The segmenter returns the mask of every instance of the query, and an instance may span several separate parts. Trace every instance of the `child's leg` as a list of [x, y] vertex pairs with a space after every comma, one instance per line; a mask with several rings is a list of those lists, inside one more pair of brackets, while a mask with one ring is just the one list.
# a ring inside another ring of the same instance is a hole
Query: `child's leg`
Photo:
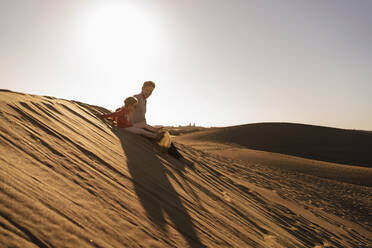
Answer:
[[157, 138], [157, 134], [144, 130], [144, 129], [132, 126], [132, 127], [125, 128], [125, 130], [131, 132], [131, 133], [140, 134], [146, 136], [150, 138], [156, 139]]

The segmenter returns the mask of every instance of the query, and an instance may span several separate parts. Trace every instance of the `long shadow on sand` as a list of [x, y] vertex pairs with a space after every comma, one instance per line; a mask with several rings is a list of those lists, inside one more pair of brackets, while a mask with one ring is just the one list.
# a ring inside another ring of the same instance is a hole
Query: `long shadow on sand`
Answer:
[[[119, 138], [124, 151], [127, 157], [127, 163], [128, 169], [133, 179], [134, 187], [136, 193], [149, 219], [166, 235], [167, 231], [166, 229], [167, 223], [165, 217], [165, 213], [174, 224], [175, 228], [184, 238], [190, 247], [205, 247], [201, 242], [196, 232], [191, 218], [181, 201], [180, 197], [170, 182], [167, 176], [169, 171], [158, 157], [156, 151], [150, 151], [155, 148], [151, 142], [132, 134], [124, 133], [115, 129], [114, 132]], [[177, 162], [171, 165], [179, 168], [182, 173], [181, 163]]]

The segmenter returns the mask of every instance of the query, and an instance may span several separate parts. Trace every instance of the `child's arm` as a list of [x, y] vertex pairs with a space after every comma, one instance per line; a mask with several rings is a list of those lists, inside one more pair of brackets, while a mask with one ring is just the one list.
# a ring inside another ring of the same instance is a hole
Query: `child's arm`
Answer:
[[109, 114], [105, 114], [101, 116], [104, 118], [113, 118], [114, 120], [118, 118], [118, 116], [120, 116], [122, 114], [123, 110], [123, 108], [121, 108], [117, 111]]

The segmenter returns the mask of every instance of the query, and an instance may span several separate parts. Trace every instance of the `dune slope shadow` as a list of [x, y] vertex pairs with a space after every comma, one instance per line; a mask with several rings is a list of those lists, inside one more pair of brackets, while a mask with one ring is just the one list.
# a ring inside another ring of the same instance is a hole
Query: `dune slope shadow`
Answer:
[[172, 185], [167, 176], [169, 172], [157, 156], [156, 152], [147, 150], [155, 147], [149, 144], [138, 142], [138, 136], [129, 134], [124, 135], [122, 131], [115, 130], [114, 132], [120, 140], [124, 151], [127, 157], [127, 163], [128, 169], [132, 177], [135, 191], [149, 219], [165, 234], [167, 223], [165, 217], [165, 213], [174, 224], [174, 228], [182, 235], [190, 247], [205, 247], [201, 242], [197, 234], [191, 217], [182, 203], [180, 197]]
[[372, 145], [372, 133], [364, 131], [350, 130], [318, 126], [290, 123], [258, 123], [222, 128], [218, 128], [193, 134], [187, 135], [183, 138], [189, 139], [202, 140], [234, 144], [251, 149], [273, 152], [295, 156], [330, 162], [367, 167], [372, 168], [372, 158], [370, 148]]

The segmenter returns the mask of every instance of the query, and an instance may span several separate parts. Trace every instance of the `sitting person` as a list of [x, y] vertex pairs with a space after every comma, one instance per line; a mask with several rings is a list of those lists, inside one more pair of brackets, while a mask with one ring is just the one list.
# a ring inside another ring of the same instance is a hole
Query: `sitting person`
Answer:
[[[147, 100], [151, 95], [153, 91], [155, 88], [155, 83], [152, 81], [147, 81], [143, 83], [142, 89], [140, 93], [134, 96], [138, 101], [138, 104], [137, 104], [133, 113], [133, 123], [134, 127], [146, 128], [149, 126], [146, 121], [146, 116]], [[187, 165], [190, 166], [194, 166], [193, 162], [183, 157], [176, 147], [173, 142], [172, 142], [169, 149], [168, 148], [168, 153], [177, 159], [183, 162]], [[157, 128], [151, 129], [152, 128], [148, 129], [155, 132], [159, 132], [163, 129], [162, 128], [156, 129]], [[162, 134], [159, 139], [160, 140], [163, 136]]]
[[114, 121], [114, 125], [118, 127], [123, 128], [127, 131], [137, 134], [140, 134], [145, 136], [156, 140], [160, 140], [163, 136], [163, 134], [160, 129], [155, 128], [145, 123], [138, 124], [134, 127], [132, 121], [133, 117], [133, 113], [138, 102], [138, 100], [134, 97], [129, 97], [125, 99], [123, 107], [119, 108], [113, 113], [107, 114], [101, 116], [106, 119], [111, 119]]

